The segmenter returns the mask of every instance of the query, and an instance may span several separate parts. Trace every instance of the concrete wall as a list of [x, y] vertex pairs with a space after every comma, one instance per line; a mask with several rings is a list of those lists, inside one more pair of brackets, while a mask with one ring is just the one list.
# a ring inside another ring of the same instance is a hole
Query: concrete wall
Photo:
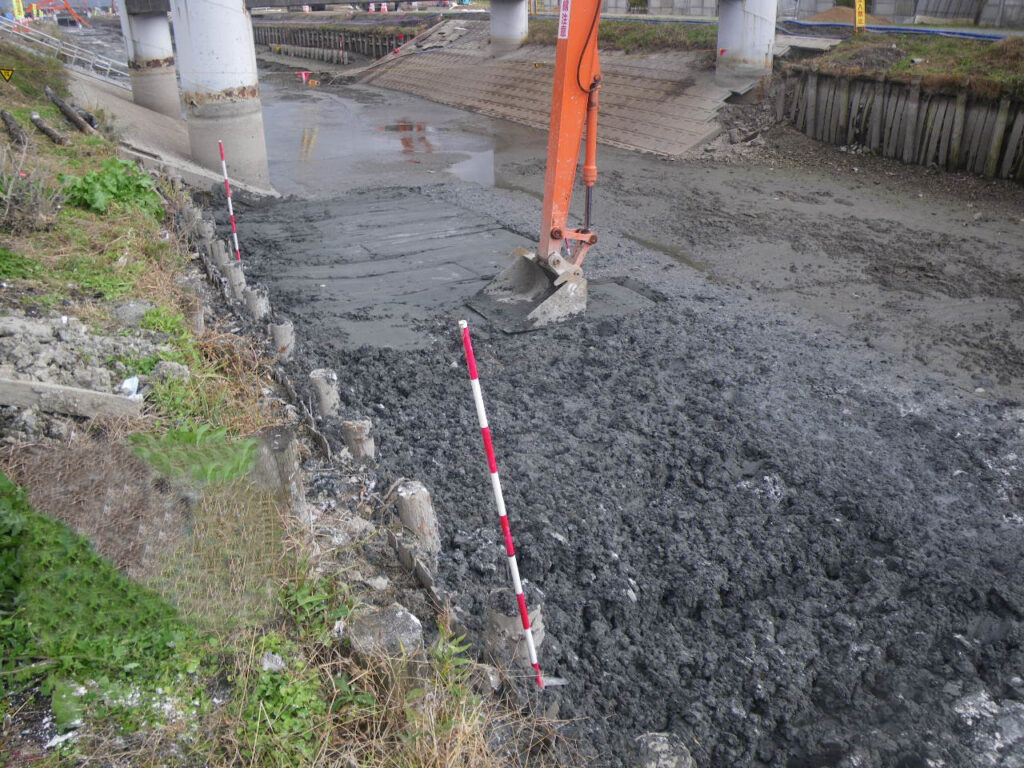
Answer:
[[[897, 23], [908, 23], [918, 20], [966, 19], [972, 22], [977, 9], [977, 0], [867, 0], [868, 13], [892, 19]], [[653, 15], [666, 15], [714, 18], [718, 13], [718, 0], [603, 0], [602, 12], [616, 14], [633, 13]], [[1024, 27], [1024, 0], [985, 0], [980, 20], [982, 26]], [[778, 19], [805, 19], [834, 7], [834, 0], [778, 0]], [[558, 0], [538, 0], [538, 9], [542, 12], [557, 12]]]

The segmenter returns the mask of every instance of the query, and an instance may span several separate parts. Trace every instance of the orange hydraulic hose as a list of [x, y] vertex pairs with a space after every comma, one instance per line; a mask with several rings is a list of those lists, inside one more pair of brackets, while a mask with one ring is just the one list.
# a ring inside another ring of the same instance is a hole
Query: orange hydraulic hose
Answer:
[[600, 85], [600, 76], [597, 76], [591, 91], [587, 109], [585, 158], [583, 170], [583, 182], [587, 187], [591, 187], [595, 184], [597, 177], [597, 163], [596, 159], [597, 149], [597, 128], [599, 104], [598, 96]]

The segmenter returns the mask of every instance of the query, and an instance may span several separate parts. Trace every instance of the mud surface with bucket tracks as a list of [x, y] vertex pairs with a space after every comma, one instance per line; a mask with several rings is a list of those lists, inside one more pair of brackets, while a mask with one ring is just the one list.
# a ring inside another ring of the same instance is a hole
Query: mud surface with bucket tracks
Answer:
[[[506, 336], [469, 314], [522, 573], [542, 594], [547, 638], [539, 654], [545, 673], [567, 678], [567, 686], [547, 691], [591, 765], [633, 765], [642, 733], [674, 733], [700, 766], [938, 766], [1024, 766], [1024, 405], [1024, 248], [1021, 244], [1022, 189], [941, 175], [816, 147], [801, 137], [779, 130], [744, 150], [722, 150], [721, 162], [664, 160], [603, 150], [597, 227], [603, 238], [590, 257], [590, 273], [642, 296], [627, 313], [602, 312], [536, 333]], [[297, 317], [302, 358], [292, 365], [297, 378], [324, 364], [339, 370], [345, 413], [371, 415], [379, 437], [382, 480], [414, 476], [429, 485], [439, 511], [444, 548], [439, 577], [471, 631], [483, 630], [485, 596], [507, 586], [502, 550], [457, 333], [463, 296], [358, 307], [357, 320], [382, 323], [382, 341], [404, 320], [416, 338], [398, 349], [347, 336], [338, 312], [314, 290], [343, 292], [320, 277], [276, 291], [278, 275], [300, 275], [308, 262], [342, 264], [356, 257], [308, 234], [366, 191], [304, 204], [294, 201], [242, 212], [250, 279], [269, 283], [275, 309]], [[522, 150], [495, 159], [495, 189], [409, 170], [409, 187], [387, 193], [492, 220], [529, 240], [537, 235], [542, 162]], [[354, 187], [373, 187], [372, 173], [347, 180]]]

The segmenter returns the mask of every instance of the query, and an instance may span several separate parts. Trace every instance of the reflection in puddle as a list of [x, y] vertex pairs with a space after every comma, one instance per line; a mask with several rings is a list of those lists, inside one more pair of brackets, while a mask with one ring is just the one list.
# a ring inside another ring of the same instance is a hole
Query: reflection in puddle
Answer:
[[306, 127], [303, 128], [300, 147], [300, 156], [303, 161], [308, 161], [315, 145], [319, 130], [318, 126]]
[[434, 152], [435, 147], [428, 137], [427, 133], [433, 133], [434, 129], [422, 123], [415, 123], [402, 121], [391, 125], [380, 126], [380, 130], [396, 132], [400, 133], [401, 154], [406, 155], [412, 155], [418, 152], [429, 154]]
[[[383, 97], [353, 86], [331, 92], [320, 89], [295, 89], [270, 81], [261, 84], [264, 122], [272, 182], [281, 193], [323, 197], [350, 190], [370, 180], [377, 184], [384, 180], [400, 184], [436, 183], [443, 180], [446, 170], [453, 173], [448, 178], [490, 187], [502, 181], [495, 168], [507, 146], [536, 148], [537, 155], [543, 154], [546, 138], [540, 132], [505, 123], [491, 123], [480, 117], [471, 117], [450, 108], [404, 97]], [[466, 130], [466, 124], [477, 127], [478, 131]], [[401, 101], [393, 105], [389, 99]]]

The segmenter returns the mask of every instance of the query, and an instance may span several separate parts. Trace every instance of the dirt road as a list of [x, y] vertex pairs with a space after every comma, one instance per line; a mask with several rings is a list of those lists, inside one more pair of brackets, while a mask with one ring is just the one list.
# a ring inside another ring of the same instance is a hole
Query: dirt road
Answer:
[[[648, 307], [619, 317], [592, 317], [527, 335], [505, 336], [473, 317], [480, 368], [523, 575], [542, 592], [547, 633], [540, 663], [569, 684], [548, 692], [591, 765], [632, 766], [641, 733], [670, 732], [701, 766], [1024, 766], [1024, 592], [1018, 572], [1024, 556], [1024, 243], [1024, 189], [901, 166], [817, 146], [781, 128], [764, 141], [677, 162], [603, 149], [592, 277], [640, 280]], [[436, 304], [432, 319], [415, 321], [423, 342], [414, 350], [351, 344], [331, 327], [331, 309], [296, 288], [271, 296], [276, 309], [310, 319], [295, 377], [323, 364], [341, 371], [345, 413], [372, 415], [379, 434], [382, 478], [417, 477], [431, 488], [441, 519], [444, 552], [439, 577], [468, 627], [479, 632], [488, 591], [506, 588], [501, 549], [455, 327], [462, 299]], [[364, 191], [402, 162], [406, 181], [395, 193], [493, 218], [517, 234], [537, 236], [542, 155], [526, 143], [504, 147], [500, 125], [465, 115], [459, 127], [493, 137], [495, 187], [483, 187], [450, 177], [436, 155], [420, 166], [398, 155], [343, 182]], [[313, 255], [295, 201], [241, 213], [251, 281], [298, 273]], [[353, 194], [324, 194], [307, 209], [309, 222], [328, 220]], [[374, 101], [413, 113], [418, 102], [400, 94], [376, 93]], [[353, 256], [320, 241], [315, 258], [343, 264]]]

